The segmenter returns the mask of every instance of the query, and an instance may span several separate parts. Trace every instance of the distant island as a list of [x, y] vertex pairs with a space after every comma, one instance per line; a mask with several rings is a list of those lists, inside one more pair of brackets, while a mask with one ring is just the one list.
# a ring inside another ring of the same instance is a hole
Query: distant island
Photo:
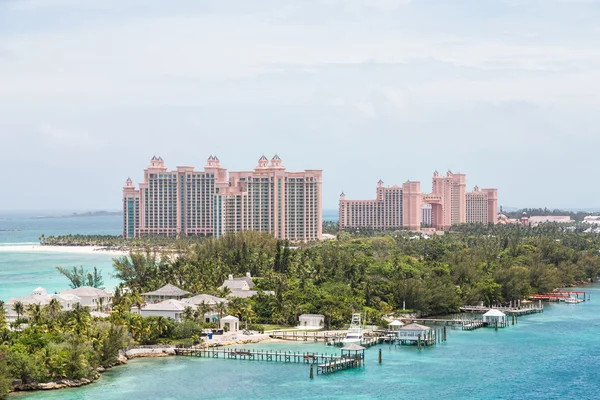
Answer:
[[65, 215], [48, 216], [44, 216], [36, 217], [36, 219], [47, 219], [66, 218], [70, 218], [93, 217], [116, 216], [122, 215], [122, 211], [93, 211], [80, 213], [75, 212], [71, 214]]

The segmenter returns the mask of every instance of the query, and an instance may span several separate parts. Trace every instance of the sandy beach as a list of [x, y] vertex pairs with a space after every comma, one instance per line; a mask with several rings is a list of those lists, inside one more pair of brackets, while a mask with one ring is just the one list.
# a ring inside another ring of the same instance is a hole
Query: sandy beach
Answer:
[[102, 247], [88, 246], [42, 246], [38, 244], [33, 245], [0, 245], [0, 252], [12, 252], [35, 253], [61, 253], [84, 254], [110, 254], [116, 256], [128, 255], [128, 251], [110, 250], [106, 250]]

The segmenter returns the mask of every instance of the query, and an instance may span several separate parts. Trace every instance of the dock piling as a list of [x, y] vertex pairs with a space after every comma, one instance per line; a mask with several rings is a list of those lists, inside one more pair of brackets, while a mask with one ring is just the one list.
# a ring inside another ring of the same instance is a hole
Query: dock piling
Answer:
[[310, 366], [310, 374], [309, 372], [310, 379], [314, 379], [314, 370], [313, 363], [311, 363]]

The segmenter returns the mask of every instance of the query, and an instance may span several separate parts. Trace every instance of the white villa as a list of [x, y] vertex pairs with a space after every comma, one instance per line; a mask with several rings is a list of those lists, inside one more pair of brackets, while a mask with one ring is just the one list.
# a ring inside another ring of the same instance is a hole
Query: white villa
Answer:
[[321, 314], [303, 314], [299, 316], [299, 324], [296, 329], [315, 330], [322, 329], [324, 325], [324, 321], [325, 317]]
[[[249, 272], [247, 272], [246, 276], [234, 278], [232, 274], [228, 274], [228, 279], [226, 279], [220, 288], [228, 288], [230, 292], [229, 297], [247, 298], [255, 295], [259, 292], [252, 290], [255, 285]], [[274, 294], [274, 292], [270, 291], [265, 291], [264, 294]]]
[[146, 303], [155, 303], [160, 302], [171, 299], [180, 300], [185, 296], [190, 294], [190, 292], [181, 289], [175, 286], [170, 284], [166, 284], [166, 285], [152, 292], [142, 293], [143, 298]]
[[206, 294], [201, 294], [190, 298], [186, 298], [182, 300], [185, 303], [195, 309], [203, 304], [210, 305], [211, 311], [203, 315], [204, 322], [214, 322], [218, 321], [219, 314], [217, 310], [216, 311], [216, 306], [221, 303], [227, 304], [229, 300]]
[[140, 313], [142, 317], [155, 316], [159, 316], [172, 319], [176, 321], [181, 321], [183, 312], [190, 305], [182, 301], [174, 299], [169, 299], [161, 302], [148, 304], [141, 309]]
[[33, 294], [22, 298], [13, 298], [4, 304], [7, 314], [7, 318], [8, 322], [14, 322], [17, 318], [17, 314], [14, 309], [14, 304], [17, 302], [21, 302], [25, 308], [26, 307], [34, 304], [38, 304], [41, 306], [45, 306], [49, 304], [52, 299], [56, 299], [60, 304], [63, 311], [71, 310], [75, 304], [81, 302], [81, 298], [73, 294], [47, 294], [47, 291], [43, 287], [38, 287], [33, 292]]
[[81, 305], [95, 310], [100, 308], [105, 309], [112, 309], [112, 293], [101, 289], [88, 286], [83, 286], [78, 288], [65, 290], [61, 291], [61, 295], [74, 295], [80, 298], [80, 303]]

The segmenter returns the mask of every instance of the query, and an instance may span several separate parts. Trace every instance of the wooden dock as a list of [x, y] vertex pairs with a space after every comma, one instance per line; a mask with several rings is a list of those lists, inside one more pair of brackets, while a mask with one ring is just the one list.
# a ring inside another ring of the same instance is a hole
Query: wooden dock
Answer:
[[252, 349], [218, 348], [214, 347], [207, 348], [195, 347], [175, 348], [175, 354], [179, 356], [188, 356], [208, 358], [216, 358], [234, 360], [263, 361], [270, 362], [297, 363], [310, 364], [308, 363], [325, 364], [341, 360], [342, 356], [338, 355], [308, 352], [279, 351]]
[[468, 313], [478, 313], [483, 314], [493, 309], [498, 310], [509, 316], [516, 315], [514, 316], [530, 315], [528, 314], [540, 313], [544, 311], [544, 305], [530, 305], [532, 304], [518, 307], [497, 307], [475, 306], [468, 306], [460, 307], [460, 311]]
[[338, 355], [309, 352], [279, 351], [251, 349], [219, 348], [185, 347], [175, 348], [175, 354], [178, 356], [185, 356], [222, 359], [227, 360], [239, 360], [305, 364], [310, 364], [310, 378], [313, 379], [313, 369], [316, 364], [317, 374], [328, 374], [337, 372], [341, 370], [357, 368], [364, 364], [364, 350], [355, 351], [342, 349], [342, 355]]
[[340, 359], [333, 361], [320, 364], [317, 364], [317, 374], [328, 374], [337, 372], [340, 370], [356, 368], [360, 367], [362, 363], [362, 358], [344, 357]]
[[[329, 345], [336, 346], [343, 346], [342, 340], [345, 338], [345, 333], [341, 332], [323, 332], [315, 331], [311, 332], [303, 331], [298, 332], [296, 331], [274, 331], [268, 335], [276, 339], [293, 341], [314, 342], [318, 342], [322, 341]], [[384, 339], [379, 333], [368, 333], [369, 336], [365, 336], [360, 343], [360, 346], [365, 347], [370, 347], [380, 343], [383, 343]]]
[[316, 342], [322, 341], [325, 342], [342, 339], [346, 334], [339, 332], [305, 331], [274, 331], [268, 334], [272, 338], [293, 341]]

